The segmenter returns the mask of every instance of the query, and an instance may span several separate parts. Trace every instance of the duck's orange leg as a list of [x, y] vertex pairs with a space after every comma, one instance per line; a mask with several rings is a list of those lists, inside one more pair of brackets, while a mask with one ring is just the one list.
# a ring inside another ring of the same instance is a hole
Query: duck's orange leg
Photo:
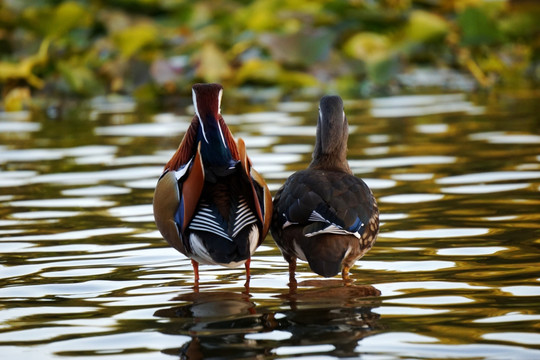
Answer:
[[199, 264], [195, 260], [191, 259], [192, 266], [194, 271], [195, 282], [198, 286], [199, 280], [199, 272], [198, 268]]
[[246, 274], [246, 278], [248, 282], [250, 278], [250, 264], [251, 260], [252, 259], [248, 258], [245, 263]]
[[345, 285], [349, 285], [352, 283], [352, 279], [350, 278], [349, 273], [350, 267], [346, 266], [343, 266], [342, 273], [342, 278]]
[[289, 282], [288, 287], [289, 285], [289, 295], [294, 295], [296, 294], [297, 286], [297, 282], [295, 277], [296, 265], [296, 257], [292, 257], [290, 258], [285, 258], [288, 262], [289, 278]]
[[250, 268], [251, 258], [248, 258], [245, 263], [246, 277], [246, 281], [244, 285], [246, 289], [246, 293], [249, 294], [250, 286], [250, 279], [251, 275], [250, 274]]
[[297, 283], [295, 276], [296, 268], [296, 257], [292, 257], [289, 259], [287, 259], [288, 263], [289, 277], [289, 286], [295, 288]]

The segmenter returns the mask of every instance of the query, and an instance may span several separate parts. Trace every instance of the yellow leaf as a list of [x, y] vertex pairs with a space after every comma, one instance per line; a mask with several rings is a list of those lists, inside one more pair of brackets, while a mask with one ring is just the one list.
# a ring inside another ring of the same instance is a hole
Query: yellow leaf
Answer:
[[197, 76], [201, 77], [207, 82], [219, 82], [231, 75], [231, 70], [223, 52], [212, 42], [206, 42], [203, 46], [198, 56], [199, 63], [197, 69]]
[[281, 74], [278, 79], [282, 87], [288, 88], [287, 87], [296, 89], [301, 88], [314, 87], [320, 84], [317, 79], [312, 75], [308, 73], [297, 71], [286, 71]]
[[279, 76], [281, 72], [281, 70], [278, 64], [272, 61], [267, 61], [256, 58], [251, 59], [243, 63], [236, 73], [235, 79], [237, 83], [241, 84], [248, 81], [263, 82], [274, 83]]
[[454, 4], [455, 11], [461, 11], [471, 6], [480, 6], [484, 0], [453, 0], [453, 6]]
[[120, 50], [124, 57], [130, 57], [146, 46], [155, 42], [159, 34], [158, 29], [153, 25], [149, 23], [140, 23], [123, 29], [115, 33], [113, 37], [115, 44]]
[[347, 54], [353, 57], [364, 61], [367, 63], [374, 63], [388, 59], [391, 55], [391, 43], [387, 36], [375, 33], [363, 32], [355, 35], [344, 45], [344, 49]]
[[422, 42], [426, 42], [426, 41], [441, 37], [447, 33], [449, 29], [448, 24], [444, 19], [432, 13], [420, 10], [415, 10], [410, 15], [408, 23], [405, 30], [407, 41]]
[[62, 2], [56, 9], [51, 19], [48, 31], [49, 35], [56, 36], [60, 36], [74, 28], [79, 27], [82, 25], [86, 25], [90, 22], [90, 17], [87, 10], [77, 3], [72, 1]]
[[25, 58], [21, 61], [17, 63], [4, 62], [0, 62], [0, 80], [13, 79], [24, 79], [31, 85], [37, 88], [41, 88], [43, 85], [43, 81], [33, 74], [32, 71], [33, 67], [47, 62], [48, 58], [48, 49], [50, 41], [47, 37], [42, 42], [37, 53]]
[[19, 111], [23, 110], [25, 102], [27, 102], [30, 98], [30, 92], [29, 88], [25, 87], [16, 87], [18, 88], [11, 89], [6, 95], [4, 99], [4, 107], [6, 111]]

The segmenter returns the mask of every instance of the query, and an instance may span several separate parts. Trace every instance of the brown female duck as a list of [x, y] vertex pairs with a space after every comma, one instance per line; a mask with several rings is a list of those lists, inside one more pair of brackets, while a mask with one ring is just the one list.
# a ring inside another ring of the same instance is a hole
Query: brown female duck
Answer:
[[342, 99], [338, 96], [326, 96], [321, 98], [314, 151], [312, 161], [308, 168], [293, 174], [277, 192], [273, 202], [274, 206], [271, 233], [289, 266], [290, 277], [293, 282], [297, 258], [308, 262], [311, 269], [318, 274], [327, 277], [336, 276], [341, 270], [343, 280], [349, 281], [349, 268], [373, 246], [377, 236], [379, 227], [379, 211], [374, 197], [368, 186], [360, 179], [354, 176], [347, 162], [348, 123], [344, 112]]
[[245, 264], [248, 282], [250, 274], [250, 258], [267, 234], [270, 223], [272, 210], [271, 195], [263, 179], [254, 169], [246, 153], [245, 145], [242, 139], [235, 141], [220, 112], [220, 105], [223, 89], [220, 84], [197, 84], [192, 87], [193, 102], [196, 113], [176, 152], [167, 164], [156, 186], [153, 204], [156, 225], [163, 236], [172, 247], [191, 259], [197, 284], [199, 279], [198, 264], [216, 264], [233, 267]]

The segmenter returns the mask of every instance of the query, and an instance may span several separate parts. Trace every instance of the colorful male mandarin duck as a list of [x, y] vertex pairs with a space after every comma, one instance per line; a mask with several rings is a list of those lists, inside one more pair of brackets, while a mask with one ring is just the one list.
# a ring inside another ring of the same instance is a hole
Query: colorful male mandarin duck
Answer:
[[153, 203], [155, 222], [162, 235], [172, 247], [191, 259], [194, 270], [195, 282], [199, 283], [198, 264], [217, 264], [229, 267], [234, 267], [245, 264], [247, 279], [249, 283], [250, 272], [249, 268], [251, 256], [264, 239], [269, 229], [272, 213], [272, 201], [270, 193], [263, 179], [253, 168], [242, 139], [235, 141], [220, 112], [220, 106], [223, 88], [220, 84], [195, 84], [192, 89], [193, 102], [196, 113], [176, 152], [167, 164], [156, 186]]
[[350, 282], [349, 271], [353, 264], [371, 248], [377, 237], [379, 226], [379, 211], [374, 197], [368, 186], [360, 179], [354, 176], [349, 167], [346, 157], [347, 153], [348, 125], [344, 111], [342, 99], [338, 96], [326, 96], [321, 99], [317, 126], [315, 147], [311, 163], [307, 169], [294, 173], [277, 192], [274, 199], [274, 206], [271, 230], [273, 237], [289, 265], [290, 278], [293, 282], [297, 258], [308, 262], [311, 269], [316, 273], [325, 277], [336, 276], [341, 270], [343, 281]]

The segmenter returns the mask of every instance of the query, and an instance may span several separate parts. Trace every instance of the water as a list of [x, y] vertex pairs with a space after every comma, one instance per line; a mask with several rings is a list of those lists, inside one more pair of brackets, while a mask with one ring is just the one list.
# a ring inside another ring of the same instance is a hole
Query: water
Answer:
[[[246, 293], [244, 270], [202, 266], [199, 292], [194, 289], [190, 262], [166, 244], [154, 226], [151, 205], [153, 189], [163, 166], [174, 151], [190, 119], [190, 107], [181, 116], [165, 113], [152, 115], [138, 114], [128, 98], [112, 104], [98, 98], [89, 111], [77, 109], [56, 120], [29, 113], [3, 114], [0, 119], [0, 235], [2, 258], [0, 265], [0, 349], [3, 359], [120, 359], [229, 358], [233, 359], [292, 358], [432, 359], [441, 358], [480, 359], [540, 359], [540, 131], [538, 93], [514, 93], [476, 99], [460, 94], [399, 97], [345, 102], [350, 125], [349, 154], [351, 168], [371, 186], [380, 204], [382, 227], [376, 246], [350, 271], [355, 285], [344, 288], [338, 278], [325, 280], [309, 272], [305, 263], [299, 263], [296, 290], [288, 288], [287, 266], [269, 236], [253, 258], [251, 288]], [[244, 106], [234, 110], [224, 98], [224, 116], [235, 135], [245, 138], [253, 162], [274, 192], [292, 172], [304, 168], [310, 162], [317, 111], [316, 101]]]

